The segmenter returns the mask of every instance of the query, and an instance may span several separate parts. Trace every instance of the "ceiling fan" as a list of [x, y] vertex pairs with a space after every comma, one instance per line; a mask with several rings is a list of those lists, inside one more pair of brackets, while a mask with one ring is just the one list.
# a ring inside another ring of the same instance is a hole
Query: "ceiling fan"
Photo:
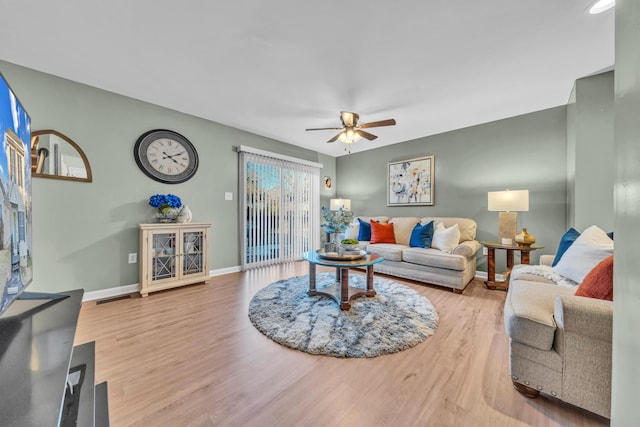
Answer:
[[305, 129], [306, 131], [325, 130], [341, 130], [341, 132], [326, 142], [332, 143], [338, 140], [346, 144], [351, 144], [362, 138], [372, 141], [378, 137], [361, 129], [376, 127], [389, 126], [395, 125], [396, 123], [395, 119], [390, 119], [368, 123], [358, 124], [359, 116], [357, 113], [342, 111], [340, 117], [343, 127], [339, 128], [313, 128]]

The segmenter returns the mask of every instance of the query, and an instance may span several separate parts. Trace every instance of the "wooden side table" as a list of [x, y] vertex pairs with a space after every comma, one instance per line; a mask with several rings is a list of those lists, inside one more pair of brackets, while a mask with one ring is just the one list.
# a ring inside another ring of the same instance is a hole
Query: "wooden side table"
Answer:
[[[500, 288], [507, 290], [509, 285], [509, 275], [514, 264], [514, 252], [519, 250], [521, 258], [521, 264], [530, 264], [530, 252], [535, 250], [544, 248], [544, 246], [534, 244], [529, 246], [513, 245], [504, 245], [498, 242], [488, 241], [484, 241], [480, 243], [488, 249], [488, 280], [484, 282], [485, 286], [489, 289], [493, 290]], [[506, 269], [503, 273], [505, 280], [500, 282], [495, 281], [495, 249], [501, 249], [506, 251], [507, 263]]]

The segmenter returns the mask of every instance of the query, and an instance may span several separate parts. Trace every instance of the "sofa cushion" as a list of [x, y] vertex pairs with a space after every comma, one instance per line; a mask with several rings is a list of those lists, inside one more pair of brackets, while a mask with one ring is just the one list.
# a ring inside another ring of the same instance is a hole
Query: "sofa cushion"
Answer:
[[358, 217], [359, 227], [359, 228], [357, 240], [362, 241], [370, 241], [371, 239], [371, 226], [369, 221], [365, 221], [359, 218]]
[[510, 284], [504, 307], [504, 323], [507, 334], [512, 340], [543, 350], [550, 350], [553, 345], [556, 328], [554, 317], [554, 307], [556, 295], [570, 295], [574, 294], [574, 289], [538, 282], [531, 282], [523, 280], [512, 280]]
[[381, 243], [379, 244], [370, 244], [367, 248], [368, 251], [375, 254], [380, 255], [385, 258], [385, 261], [389, 260], [392, 261], [402, 261], [402, 251], [408, 247], [405, 245], [393, 244]]
[[471, 219], [466, 218], [450, 217], [425, 217], [421, 219], [421, 223], [425, 224], [433, 220], [435, 225], [440, 222], [444, 224], [447, 228], [452, 226], [457, 223], [460, 231], [460, 242], [471, 240], [475, 240], [476, 234], [477, 225], [475, 221]]
[[404, 245], [409, 246], [411, 234], [416, 224], [420, 222], [420, 218], [416, 217], [395, 217], [390, 219], [389, 223], [394, 223], [394, 231], [395, 239], [396, 243]]
[[566, 251], [558, 263], [553, 268], [555, 272], [576, 282], [581, 283], [589, 272], [600, 262], [609, 256], [613, 254], [614, 246], [613, 242], [602, 229], [594, 225], [586, 229]]
[[427, 248], [431, 247], [432, 240], [434, 231], [434, 225], [433, 221], [432, 221], [424, 225], [418, 223], [415, 225], [411, 235], [409, 245], [410, 247]]
[[589, 272], [576, 291], [575, 295], [612, 301], [613, 299], [613, 256], [610, 256], [601, 262]]
[[461, 271], [465, 269], [467, 265], [467, 259], [462, 256], [449, 254], [437, 249], [427, 248], [407, 248], [402, 251], [402, 260], [409, 263], [447, 269], [452, 270]]
[[459, 228], [457, 223], [452, 226], [443, 230], [438, 227], [436, 229], [432, 241], [432, 248], [439, 249], [450, 254], [458, 244], [460, 239], [460, 233]]
[[389, 216], [377, 216], [373, 217], [363, 216], [359, 216], [358, 218], [354, 219], [345, 233], [344, 238], [356, 239], [361, 240], [358, 239], [359, 231], [359, 219], [360, 219], [368, 223], [372, 220], [385, 224], [389, 222]]
[[574, 242], [580, 235], [578, 231], [571, 227], [565, 233], [561, 238], [555, 257], [551, 266], [555, 266], [560, 260], [562, 256], [566, 251]]
[[370, 244], [383, 243], [388, 243], [395, 244], [396, 242], [394, 235], [394, 228], [393, 223], [385, 224], [378, 223], [372, 220], [370, 221], [371, 227], [371, 237]]

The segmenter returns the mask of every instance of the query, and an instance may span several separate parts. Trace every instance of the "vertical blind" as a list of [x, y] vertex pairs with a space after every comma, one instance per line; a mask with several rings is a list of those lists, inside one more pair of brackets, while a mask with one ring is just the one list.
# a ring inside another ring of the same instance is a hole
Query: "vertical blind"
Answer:
[[242, 214], [241, 225], [241, 266], [243, 271], [251, 268], [297, 260], [301, 258], [302, 253], [318, 247], [320, 239], [319, 227], [320, 217], [319, 209], [320, 169], [321, 165], [244, 147], [240, 147], [239, 165], [240, 175], [240, 210]]

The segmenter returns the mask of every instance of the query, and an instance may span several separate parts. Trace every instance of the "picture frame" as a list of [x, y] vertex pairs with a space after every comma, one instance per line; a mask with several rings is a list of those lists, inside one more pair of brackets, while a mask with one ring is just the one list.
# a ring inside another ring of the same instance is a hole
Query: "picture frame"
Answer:
[[332, 180], [330, 176], [324, 176], [323, 179], [324, 186], [324, 190], [331, 190], [332, 186]]
[[434, 205], [434, 155], [426, 156], [388, 163], [387, 172], [387, 206], [427, 206]]

